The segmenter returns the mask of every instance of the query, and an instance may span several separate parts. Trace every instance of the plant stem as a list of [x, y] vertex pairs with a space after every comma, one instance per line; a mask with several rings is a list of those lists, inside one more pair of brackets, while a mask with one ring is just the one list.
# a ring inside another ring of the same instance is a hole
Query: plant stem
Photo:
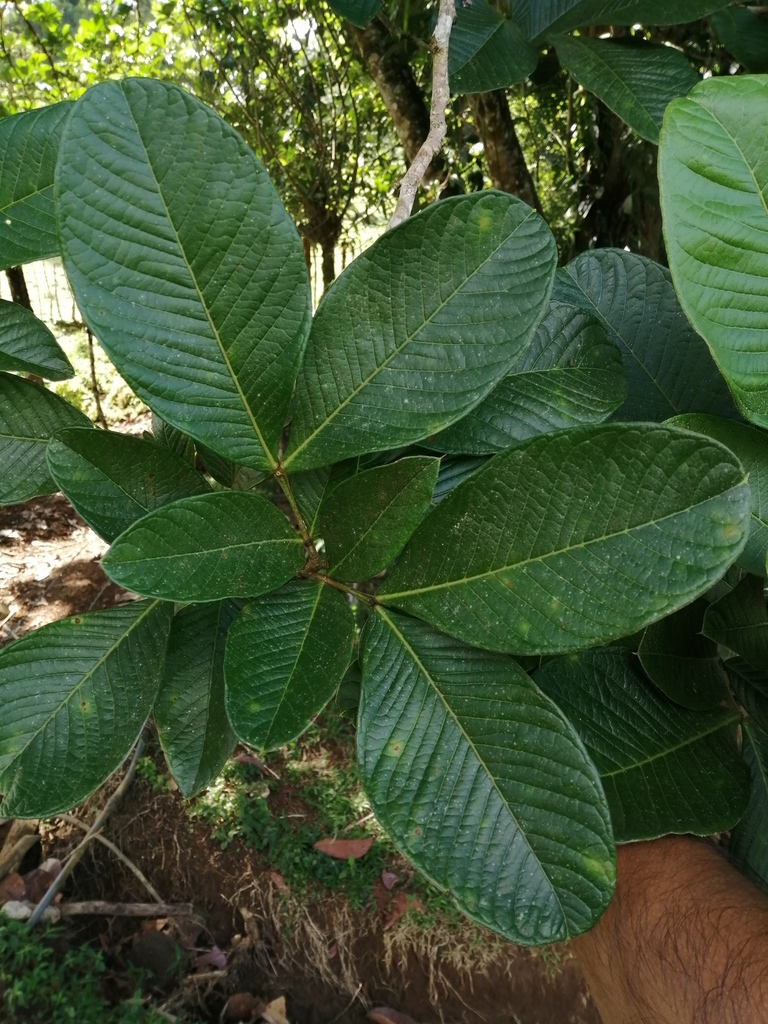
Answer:
[[400, 183], [399, 198], [388, 228], [392, 228], [407, 220], [411, 213], [419, 184], [443, 143], [447, 129], [445, 111], [450, 101], [450, 91], [448, 69], [448, 55], [450, 35], [455, 14], [455, 0], [440, 0], [439, 12], [432, 39], [433, 66], [432, 75], [432, 93], [430, 113], [430, 129], [428, 135]]
[[313, 541], [310, 535], [304, 519], [295, 499], [288, 479], [285, 473], [280, 467], [274, 470], [274, 476], [283, 493], [287, 500], [293, 514], [302, 539], [309, 550], [315, 550]]
[[321, 574], [317, 574], [310, 578], [316, 579], [325, 584], [346, 594], [352, 595], [357, 599], [367, 604], [372, 605], [374, 600], [372, 596], [364, 593], [349, 586]]

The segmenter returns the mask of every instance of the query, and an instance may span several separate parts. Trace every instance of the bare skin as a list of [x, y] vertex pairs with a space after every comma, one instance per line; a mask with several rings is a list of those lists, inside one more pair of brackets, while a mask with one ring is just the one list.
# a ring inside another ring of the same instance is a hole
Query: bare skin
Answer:
[[571, 944], [605, 1024], [768, 1024], [768, 901], [708, 843], [686, 837], [667, 837], [654, 841], [618, 847], [618, 879], [614, 900], [596, 926]]

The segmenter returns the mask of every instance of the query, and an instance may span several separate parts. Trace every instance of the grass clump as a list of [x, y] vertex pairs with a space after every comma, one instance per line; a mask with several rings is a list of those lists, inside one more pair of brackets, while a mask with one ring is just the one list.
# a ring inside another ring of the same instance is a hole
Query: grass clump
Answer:
[[130, 1000], [114, 1006], [109, 1003], [104, 994], [104, 978], [106, 967], [101, 952], [87, 945], [64, 951], [60, 948], [61, 928], [49, 928], [41, 932], [29, 931], [26, 923], [0, 919], [0, 1019], [6, 1024], [64, 1024], [71, 1021], [80, 1024], [159, 1024], [167, 1019], [142, 1004], [138, 980], [135, 994]]

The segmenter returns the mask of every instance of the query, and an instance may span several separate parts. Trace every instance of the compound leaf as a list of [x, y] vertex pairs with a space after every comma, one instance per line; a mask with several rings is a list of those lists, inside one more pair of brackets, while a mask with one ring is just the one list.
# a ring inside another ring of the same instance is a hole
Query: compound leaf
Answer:
[[452, 91], [465, 94], [482, 92], [505, 88], [523, 81], [535, 68], [538, 62], [538, 51], [527, 39], [519, 26], [484, 0], [462, 0], [456, 4], [456, 16], [450, 36], [448, 67]]
[[46, 461], [46, 449], [49, 439], [59, 430], [66, 427], [91, 427], [90, 421], [80, 412], [57, 395], [24, 378], [0, 372], [0, 462], [2, 469], [0, 476], [0, 505], [22, 502], [36, 496], [56, 492], [57, 485], [50, 475]]
[[74, 104], [69, 101], [17, 114], [0, 121], [0, 270], [59, 254], [54, 201], [54, 174], [58, 150], [66, 121]]
[[561, 61], [581, 86], [598, 97], [641, 137], [656, 144], [666, 107], [674, 99], [687, 94], [699, 81], [696, 71], [681, 52], [671, 47], [651, 44], [629, 45], [623, 42], [568, 35], [551, 37]]
[[593, 316], [570, 304], [553, 301], [547, 315], [537, 329], [531, 344], [509, 374], [479, 405], [460, 421], [430, 439], [428, 443], [440, 451], [471, 454], [492, 454], [510, 447], [517, 442], [539, 434], [587, 423], [598, 423], [608, 418], [625, 399], [627, 388], [621, 355], [617, 344], [607, 338], [605, 329]]
[[763, 430], [738, 422], [700, 414], [685, 414], [668, 420], [670, 424], [714, 438], [724, 444], [736, 454], [748, 474], [752, 503], [750, 536], [746, 545], [736, 562], [750, 573], [761, 576], [766, 576], [766, 560], [768, 556], [768, 436]]
[[99, 612], [71, 617], [46, 625], [4, 648], [0, 654], [0, 703], [4, 709], [0, 724], [0, 790], [3, 817], [44, 817], [65, 810], [85, 799], [121, 764], [136, 740], [152, 708], [158, 689], [172, 612], [171, 605], [154, 601], [132, 603]]
[[736, 746], [737, 712], [717, 710], [694, 712], [671, 704], [645, 681], [632, 654], [614, 648], [584, 652], [547, 662], [534, 675], [535, 683], [563, 710], [578, 732], [598, 770], [611, 811], [615, 838], [620, 843], [654, 838], [670, 833], [706, 835], [727, 830], [739, 820], [748, 799], [748, 780]]
[[263, 167], [236, 132], [201, 102], [169, 83], [133, 78], [96, 85], [79, 98], [65, 129], [55, 180], [62, 253], [79, 308], [124, 378], [161, 418], [229, 459], [256, 468], [273, 468], [311, 316], [309, 285], [301, 242]]
[[749, 488], [739, 463], [725, 447], [688, 432], [650, 424], [617, 424], [579, 428], [533, 438], [495, 457], [440, 502], [415, 532], [394, 570], [377, 593], [377, 600], [415, 614], [467, 643], [515, 654], [561, 653], [625, 636], [693, 601], [720, 577], [742, 548], [749, 532]]
[[589, 929], [609, 901], [614, 881], [614, 852], [607, 807], [595, 770], [569, 723], [512, 659], [469, 648], [415, 620], [378, 610], [366, 625], [362, 661], [363, 684], [357, 739], [362, 780], [376, 817], [407, 856], [440, 887], [447, 890], [465, 914], [518, 943], [535, 944], [557, 941]]
[[577, 305], [596, 317], [622, 352], [628, 388], [627, 400], [615, 415], [623, 420], [661, 421], [680, 412], [706, 412], [728, 417], [737, 415], [731, 396], [703, 340], [689, 325], [677, 299], [669, 271], [645, 257], [615, 249], [585, 251], [557, 274], [555, 292], [557, 298]]
[[53, 479], [81, 516], [101, 537], [110, 542], [135, 522], [153, 510], [183, 497], [207, 493], [210, 489], [202, 476], [165, 446], [129, 435], [112, 432], [70, 428], [59, 431], [48, 445], [48, 467]]
[[709, 605], [701, 599], [649, 626], [644, 633], [638, 649], [638, 656], [647, 675], [667, 697], [686, 708], [693, 710], [704, 710], [717, 706], [726, 695], [727, 679], [714, 642], [701, 634], [704, 615]]
[[542, 219], [520, 200], [500, 192], [489, 191], [437, 202], [380, 238], [347, 268], [325, 295], [314, 318], [306, 358], [299, 377], [294, 418], [285, 464], [291, 471], [314, 468], [360, 454], [393, 448], [422, 439], [460, 418], [485, 397], [514, 364], [530, 340], [549, 303], [556, 257], [554, 239]]
[[49, 380], [59, 381], [71, 378], [74, 374], [73, 368], [50, 330], [29, 310], [13, 302], [0, 299], [0, 370], [18, 371], [35, 374]]
[[408, 457], [389, 464], [364, 471], [338, 484], [329, 497], [321, 506], [316, 531], [324, 539], [329, 575], [341, 580], [364, 581], [386, 568], [399, 552], [420, 522], [430, 505], [439, 470], [439, 459], [426, 457]]
[[236, 739], [227, 719], [225, 707], [223, 662], [227, 632], [241, 605], [233, 600], [186, 606], [178, 612], [172, 621], [163, 675], [154, 714], [160, 740], [172, 774], [184, 797], [191, 797], [208, 786], [216, 779], [234, 748]]
[[102, 560], [104, 571], [116, 582], [135, 592], [179, 602], [205, 602], [237, 597], [257, 596], [280, 587], [303, 566], [304, 554], [301, 538], [292, 530], [285, 516], [265, 497], [247, 492], [219, 492], [182, 499], [156, 510], [134, 524], [118, 537]]
[[764, 242], [768, 226], [768, 155], [762, 142], [768, 127], [768, 76], [747, 76], [713, 78], [698, 85], [687, 98], [673, 102], [666, 116], [660, 145], [659, 176], [667, 253], [675, 286], [688, 319], [705, 338], [744, 416], [762, 426], [768, 426], [768, 255]]
[[768, 613], [764, 591], [764, 579], [749, 574], [726, 595], [710, 605], [704, 618], [703, 631], [706, 636], [732, 650], [761, 672], [768, 672]]
[[342, 593], [317, 581], [295, 581], [282, 589], [248, 604], [231, 628], [225, 653], [226, 707], [232, 727], [243, 742], [262, 750], [275, 749], [296, 738], [328, 702], [339, 685], [351, 660], [355, 626], [351, 608]]

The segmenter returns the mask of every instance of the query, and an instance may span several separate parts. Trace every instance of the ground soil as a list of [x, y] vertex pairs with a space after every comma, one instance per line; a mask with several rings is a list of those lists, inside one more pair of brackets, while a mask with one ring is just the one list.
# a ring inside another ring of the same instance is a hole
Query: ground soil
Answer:
[[[250, 992], [264, 1001], [285, 995], [289, 1024], [358, 1024], [372, 1006], [391, 1006], [423, 1024], [440, 1021], [494, 1024], [598, 1024], [599, 1018], [588, 997], [577, 965], [563, 949], [543, 956], [520, 949], [479, 932], [407, 926], [407, 918], [386, 929], [388, 905], [353, 912], [342, 893], [308, 899], [286, 891], [265, 858], [235, 841], [224, 851], [211, 839], [206, 825], [190, 820], [178, 791], [154, 792], [148, 782], [136, 781], [104, 832], [141, 871], [165, 901], [194, 903], [198, 923], [158, 925], [172, 951], [185, 946], [181, 961], [186, 966], [161, 998], [168, 1013], [195, 1012], [200, 1020], [217, 1021], [233, 993]], [[0, 642], [7, 642], [47, 622], [132, 599], [108, 580], [97, 562], [105, 547], [59, 495], [0, 510], [0, 606]], [[159, 963], [158, 927], [124, 919], [91, 918], [75, 925], [74, 939], [100, 940], [115, 971], [111, 976], [118, 996], [124, 983], [122, 971], [129, 960]], [[131, 872], [106, 848], [94, 843], [66, 889], [65, 899], [147, 900], [146, 892]], [[82, 835], [75, 826], [52, 823], [43, 828], [42, 856], [62, 856]], [[215, 946], [227, 955], [226, 968], [204, 963], [192, 970], [196, 957]], [[76, 815], [90, 820], [105, 796], [98, 795]], [[168, 988], [168, 980], [158, 968], [157, 981]]]

